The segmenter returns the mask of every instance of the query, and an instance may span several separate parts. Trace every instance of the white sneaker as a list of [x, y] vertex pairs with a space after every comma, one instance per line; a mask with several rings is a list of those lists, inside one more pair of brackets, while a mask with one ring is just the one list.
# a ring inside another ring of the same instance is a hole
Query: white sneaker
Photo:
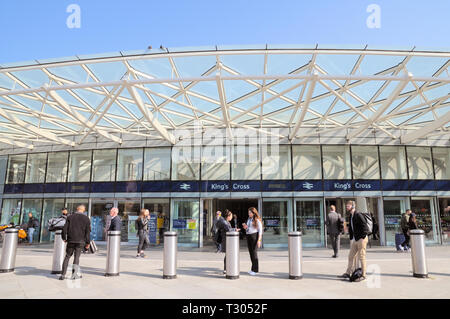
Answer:
[[249, 271], [248, 274], [252, 276], [255, 276], [257, 274], [255, 272], [251, 271]]
[[403, 246], [399, 245], [398, 248], [399, 251], [404, 251], [404, 250]]

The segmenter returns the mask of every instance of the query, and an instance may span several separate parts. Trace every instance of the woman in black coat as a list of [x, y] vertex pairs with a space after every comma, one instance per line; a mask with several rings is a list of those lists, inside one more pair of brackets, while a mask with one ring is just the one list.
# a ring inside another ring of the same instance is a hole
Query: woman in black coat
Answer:
[[[221, 252], [225, 253], [226, 251], [226, 233], [233, 230], [232, 226], [231, 226], [230, 222], [233, 217], [231, 211], [230, 211], [226, 209], [222, 215], [223, 218], [222, 218], [217, 221], [217, 225], [216, 225], [219, 238], [221, 238]], [[224, 258], [224, 269], [223, 273], [226, 274], [226, 255]]]

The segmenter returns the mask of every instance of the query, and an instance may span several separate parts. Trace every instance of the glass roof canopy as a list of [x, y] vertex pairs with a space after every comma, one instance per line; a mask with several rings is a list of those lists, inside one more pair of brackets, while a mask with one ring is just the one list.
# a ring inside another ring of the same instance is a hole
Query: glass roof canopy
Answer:
[[74, 146], [81, 143], [91, 134], [100, 135], [113, 142], [122, 143], [121, 133], [164, 139], [171, 144], [178, 143], [173, 133], [176, 129], [192, 129], [196, 124], [208, 128], [249, 128], [260, 131], [274, 127], [287, 129], [281, 137], [291, 141], [307, 136], [313, 136], [345, 129], [348, 141], [375, 130], [403, 143], [411, 143], [420, 138], [439, 135], [450, 136], [450, 51], [420, 51], [416, 48], [399, 50], [383, 50], [366, 46], [347, 48], [327, 46], [265, 46], [238, 48], [222, 46], [195, 48], [158, 49], [42, 60], [20, 63], [0, 64], [0, 148], [5, 144], [30, 148], [40, 143], [64, 144]]

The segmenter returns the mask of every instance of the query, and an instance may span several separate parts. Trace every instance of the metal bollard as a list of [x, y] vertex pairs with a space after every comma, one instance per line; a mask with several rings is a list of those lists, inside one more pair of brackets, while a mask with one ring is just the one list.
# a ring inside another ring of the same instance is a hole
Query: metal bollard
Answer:
[[5, 229], [5, 233], [3, 245], [2, 250], [0, 265], [0, 273], [13, 272], [15, 267], [15, 263], [17, 247], [18, 243], [18, 229], [14, 228]]
[[413, 276], [420, 278], [427, 278], [428, 276], [426, 260], [425, 253], [425, 234], [423, 230], [418, 229], [414, 229], [410, 231], [411, 253], [413, 270]]
[[120, 256], [121, 231], [108, 231], [107, 236], [107, 256], [106, 271], [105, 276], [119, 276]]
[[54, 242], [53, 261], [52, 266], [52, 270], [51, 274], [61, 274], [62, 272], [62, 265], [64, 260], [65, 254], [66, 244], [62, 239], [62, 230], [57, 230], [56, 232], [55, 230]]
[[239, 246], [239, 232], [234, 231], [230, 231], [226, 233], [226, 279], [239, 279], [240, 269]]
[[288, 240], [289, 262], [289, 279], [300, 279], [303, 277], [302, 268], [302, 237], [301, 239], [302, 233], [298, 231], [296, 232], [292, 232], [288, 233]]
[[173, 232], [169, 231], [164, 233], [164, 242], [163, 265], [163, 279], [175, 279], [177, 276], [176, 272], [177, 268], [177, 233], [172, 231]]

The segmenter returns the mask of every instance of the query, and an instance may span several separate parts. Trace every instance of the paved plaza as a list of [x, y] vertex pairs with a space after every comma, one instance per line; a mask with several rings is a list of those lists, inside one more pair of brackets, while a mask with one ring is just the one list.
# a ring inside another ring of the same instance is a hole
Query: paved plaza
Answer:
[[260, 265], [260, 273], [254, 277], [246, 274], [250, 267], [250, 259], [245, 247], [241, 247], [241, 274], [239, 280], [226, 280], [222, 272], [224, 254], [215, 254], [212, 247], [197, 249], [179, 248], [178, 259], [178, 279], [162, 280], [163, 254], [161, 246], [148, 249], [146, 259], [136, 259], [134, 246], [121, 246], [120, 277], [104, 277], [106, 259], [105, 246], [99, 244], [99, 252], [94, 255], [81, 255], [82, 279], [59, 281], [57, 275], [50, 274], [52, 263], [52, 245], [28, 246], [19, 246], [17, 256], [15, 273], [0, 273], [0, 298], [165, 298], [210, 298], [225, 299], [256, 298], [450, 298], [450, 247], [427, 247], [426, 251], [429, 274], [429, 279], [412, 278], [411, 253], [396, 253], [392, 247], [373, 247], [368, 249], [367, 256], [369, 270], [367, 280], [359, 283], [351, 283], [341, 280], [336, 277], [344, 272], [347, 264], [348, 249], [343, 249], [338, 259], [331, 258], [331, 249], [303, 249], [303, 266], [304, 278], [300, 280], [288, 280], [288, 254], [286, 249], [263, 249], [259, 251]]

